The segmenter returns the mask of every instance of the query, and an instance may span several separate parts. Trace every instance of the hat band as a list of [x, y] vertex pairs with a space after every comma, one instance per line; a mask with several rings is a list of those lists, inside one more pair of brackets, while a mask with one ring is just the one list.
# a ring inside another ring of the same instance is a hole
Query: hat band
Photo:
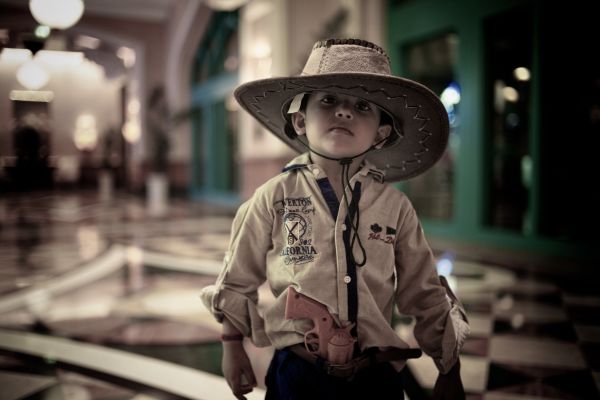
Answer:
[[321, 47], [313, 50], [309, 57], [301, 75], [313, 75], [331, 73], [350, 73], [354, 72], [371, 73], [387, 75], [391, 74], [389, 59], [384, 55], [370, 48], [354, 45], [337, 45], [329, 47]]

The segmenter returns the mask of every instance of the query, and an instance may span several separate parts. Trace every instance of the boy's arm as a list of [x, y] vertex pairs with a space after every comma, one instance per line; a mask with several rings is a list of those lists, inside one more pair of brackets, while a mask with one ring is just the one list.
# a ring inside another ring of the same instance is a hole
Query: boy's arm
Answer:
[[228, 319], [224, 317], [222, 325], [223, 345], [222, 371], [227, 382], [237, 399], [245, 399], [244, 395], [252, 391], [256, 384], [256, 378], [249, 359], [243, 345], [242, 335]]
[[200, 296], [204, 304], [218, 322], [222, 322], [226, 319], [240, 332], [245, 336], [251, 337], [252, 341], [259, 346], [265, 346], [270, 344], [264, 330], [263, 321], [257, 308], [258, 298], [257, 288], [266, 280], [266, 256], [271, 244], [271, 236], [273, 217], [269, 214], [265, 199], [256, 194], [253, 198], [240, 206], [232, 224], [230, 243], [223, 262], [223, 267], [215, 284], [202, 289]]
[[456, 298], [443, 283], [437, 273], [435, 260], [425, 237], [416, 213], [409, 202], [406, 211], [399, 222], [396, 240], [396, 266], [397, 276], [396, 303], [401, 313], [415, 316], [416, 322], [414, 331], [415, 337], [424, 352], [431, 356], [442, 374], [447, 374], [458, 360], [458, 354], [466, 337], [469, 332], [469, 328], [464, 311]]

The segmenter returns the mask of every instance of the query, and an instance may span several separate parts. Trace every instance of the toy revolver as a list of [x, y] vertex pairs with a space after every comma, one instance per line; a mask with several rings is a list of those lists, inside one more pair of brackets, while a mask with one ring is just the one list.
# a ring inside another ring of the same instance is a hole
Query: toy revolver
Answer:
[[326, 306], [298, 292], [291, 285], [288, 290], [285, 314], [285, 319], [291, 319], [310, 318], [315, 326], [304, 334], [305, 348], [311, 353], [329, 361], [332, 364], [344, 364], [351, 360], [356, 339], [350, 334], [353, 324], [345, 328], [338, 328], [333, 319]]

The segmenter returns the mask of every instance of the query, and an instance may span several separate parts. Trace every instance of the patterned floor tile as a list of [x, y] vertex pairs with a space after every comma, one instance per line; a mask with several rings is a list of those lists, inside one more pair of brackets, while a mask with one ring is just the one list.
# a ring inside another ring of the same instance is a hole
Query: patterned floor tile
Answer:
[[587, 362], [590, 368], [594, 370], [600, 370], [600, 343], [581, 343], [580, 345], [583, 355]]
[[523, 277], [519, 276], [517, 280], [509, 287], [505, 287], [498, 291], [499, 294], [510, 293], [524, 297], [531, 298], [536, 298], [534, 297], [542, 298], [545, 296], [560, 295], [560, 290], [558, 286], [551, 282], [542, 281], [533, 277]]
[[[57, 376], [60, 382], [60, 386], [56, 388], [60, 393], [64, 399], [84, 399], [95, 400], [118, 399], [132, 399], [141, 394], [137, 393], [135, 389], [123, 387], [118, 385], [73, 372], [59, 369], [57, 372]], [[45, 393], [46, 398], [52, 398], [51, 393]], [[154, 399], [149, 394], [149, 400]]]
[[46, 327], [53, 335], [74, 338], [84, 338], [91, 335], [96, 336], [110, 335], [118, 329], [125, 326], [130, 323], [130, 319], [126, 317], [112, 316], [107, 317], [85, 318], [75, 318], [44, 322]]
[[574, 324], [574, 329], [576, 333], [578, 340], [582, 342], [600, 343], [600, 326], [588, 325]]
[[592, 325], [596, 326], [600, 325], [600, 307], [575, 305], [570, 305], [566, 307], [568, 316], [573, 322], [577, 324]]
[[58, 381], [55, 377], [51, 377], [31, 374], [0, 371], [0, 400], [15, 400], [22, 399], [40, 392], [52, 386], [56, 385]]
[[521, 336], [526, 336], [544, 338], [551, 338], [560, 340], [573, 342], [577, 341], [577, 335], [571, 323], [567, 321], [554, 323], [536, 323], [524, 322], [524, 320], [517, 317], [513, 317], [512, 321], [498, 320], [494, 321], [494, 333], [498, 334], [509, 333]]
[[490, 378], [487, 389], [493, 392], [505, 392], [539, 396], [543, 397], [565, 399], [597, 399], [598, 394], [594, 379], [589, 369], [576, 369], [560, 367], [551, 368], [544, 366], [537, 367], [509, 364], [501, 364], [493, 363], [490, 367]]
[[591, 373], [586, 369], [576, 370], [565, 368], [527, 367], [516, 365], [492, 363], [490, 367], [490, 377], [488, 389], [497, 395], [501, 392], [528, 395], [534, 395], [544, 397], [564, 399], [589, 399], [596, 398], [597, 392]]
[[537, 302], [516, 300], [511, 295], [505, 295], [499, 299], [494, 308], [494, 315], [495, 319], [500, 320], [514, 321], [515, 317], [519, 318], [522, 322], [541, 323], [553, 323], [557, 322], [568, 321], [568, 317], [562, 307], [558, 306], [542, 304]]
[[[139, 345], [154, 345], [158, 346], [171, 345], [183, 345], [212, 342], [218, 342], [220, 339], [220, 331], [208, 326], [195, 325], [172, 321], [155, 320], [139, 321], [135, 320], [105, 335], [94, 334], [90, 332], [89, 337], [90, 341], [97, 343]], [[80, 339], [86, 339], [86, 336], [79, 336]]]
[[498, 391], [499, 392], [494, 391], [490, 391], [485, 394], [483, 398], [485, 400], [556, 400], [556, 397], [543, 397], [535, 393], [530, 395], [526, 394], [519, 394], [509, 393]]
[[579, 306], [596, 307], [600, 308], [600, 297], [593, 295], [582, 295], [574, 293], [564, 293], [563, 296], [563, 302], [568, 306]]
[[490, 314], [474, 312], [469, 312], [468, 317], [471, 330], [471, 336], [480, 337], [487, 337], [491, 335], [493, 331], [493, 318]]
[[592, 374], [592, 376], [594, 380], [596, 387], [596, 388], [600, 393], [600, 372], [598, 371], [593, 371]]
[[524, 384], [531, 381], [532, 379], [529, 375], [520, 371], [516, 371], [509, 367], [493, 362], [489, 366], [489, 377], [487, 383], [487, 390], [495, 390], [500, 388]]
[[580, 400], [582, 399], [561, 390], [545, 384], [541, 382], [532, 382], [530, 383], [504, 388], [495, 392], [502, 398], [513, 398], [513, 396], [525, 395], [526, 397], [536, 396], [532, 398], [540, 398], [558, 400], [556, 399], [573, 400]]
[[552, 340], [509, 335], [499, 335], [491, 337], [489, 356], [492, 361], [502, 363], [535, 366], [550, 366], [581, 368], [585, 368], [586, 363], [578, 346], [574, 343]]
[[550, 377], [543, 380], [544, 383], [548, 386], [556, 388], [564, 393], [567, 393], [577, 399], [589, 399], [600, 398], [600, 396], [596, 387], [595, 382], [591, 373], [589, 370], [581, 370], [577, 371], [574, 371], [557, 376]]
[[474, 356], [485, 357], [488, 355], [489, 349], [489, 338], [479, 338], [469, 337], [465, 342], [461, 351], [461, 354], [472, 355]]

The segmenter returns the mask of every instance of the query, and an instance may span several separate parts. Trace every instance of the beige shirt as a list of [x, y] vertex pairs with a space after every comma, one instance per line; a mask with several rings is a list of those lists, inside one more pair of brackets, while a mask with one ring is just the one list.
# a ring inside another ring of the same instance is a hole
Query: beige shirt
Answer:
[[[317, 164], [311, 164], [308, 154], [302, 154], [288, 164], [288, 170], [275, 177], [256, 190], [255, 194], [240, 207], [233, 222], [230, 244], [224, 260], [224, 265], [215, 285], [204, 288], [201, 293], [202, 300], [220, 322], [224, 316], [241, 332], [259, 346], [271, 345], [281, 348], [305, 341], [302, 334], [313, 326], [309, 320], [285, 320], [284, 313], [288, 286], [292, 285], [300, 292], [325, 305], [340, 324], [346, 325], [348, 318], [347, 264], [343, 236], [347, 211], [344, 201], [339, 202], [339, 212], [334, 219], [323, 193], [319, 185], [326, 177]], [[371, 347], [408, 347], [391, 326], [394, 305], [403, 314], [416, 317], [415, 337], [424, 352], [431, 356], [443, 374], [453, 366], [469, 329], [463, 308], [453, 295], [441, 285], [435, 266], [435, 260], [425, 238], [415, 211], [407, 197], [392, 186], [382, 183], [382, 172], [366, 164], [350, 179], [351, 186], [361, 182], [359, 235], [367, 256], [366, 265], [357, 268], [358, 306], [358, 339], [361, 350]], [[267, 280], [275, 300], [259, 312], [257, 288]], [[354, 256], [357, 261], [363, 260], [360, 248], [355, 243]]]

